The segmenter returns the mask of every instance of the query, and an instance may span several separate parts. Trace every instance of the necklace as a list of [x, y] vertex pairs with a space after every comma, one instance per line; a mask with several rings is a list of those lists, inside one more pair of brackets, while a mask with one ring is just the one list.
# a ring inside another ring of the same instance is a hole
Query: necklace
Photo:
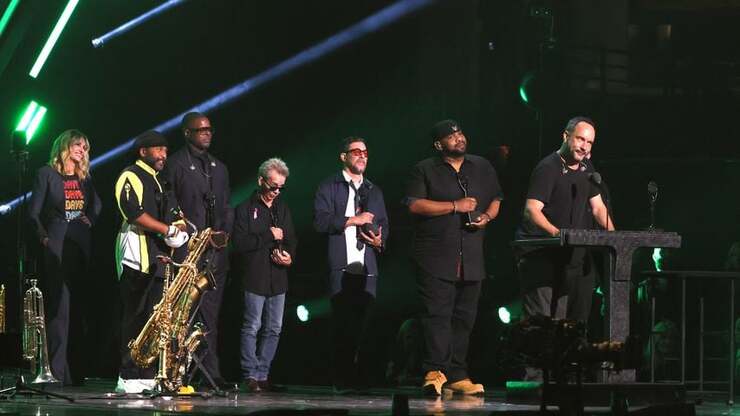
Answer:
[[[187, 151], [187, 155], [190, 165], [190, 170], [195, 171], [197, 170], [200, 173], [205, 177], [207, 178], [211, 178], [211, 174], [209, 174], [197, 167], [195, 165], [192, 160], [191, 155], [189, 150]], [[210, 162], [210, 167], [215, 167], [216, 165], [215, 161], [214, 161], [207, 156]]]

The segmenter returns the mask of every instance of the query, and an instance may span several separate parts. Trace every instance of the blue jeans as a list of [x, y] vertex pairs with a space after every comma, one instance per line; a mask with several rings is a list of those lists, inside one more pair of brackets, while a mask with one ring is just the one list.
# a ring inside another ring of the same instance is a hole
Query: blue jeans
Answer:
[[241, 330], [241, 370], [244, 378], [252, 378], [259, 381], [267, 380], [271, 364], [276, 352], [282, 325], [285, 299], [285, 293], [268, 297], [244, 291], [244, 312]]

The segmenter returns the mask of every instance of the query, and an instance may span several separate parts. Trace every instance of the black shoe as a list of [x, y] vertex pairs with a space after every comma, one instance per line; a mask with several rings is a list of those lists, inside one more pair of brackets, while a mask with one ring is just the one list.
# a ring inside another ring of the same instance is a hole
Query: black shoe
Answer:
[[245, 388], [247, 392], [257, 393], [262, 391], [258, 381], [256, 379], [252, 378], [247, 378], [245, 381]]
[[269, 380], [262, 380], [258, 381], [258, 384], [262, 391], [271, 392], [276, 392], [284, 390], [280, 387], [273, 385]]

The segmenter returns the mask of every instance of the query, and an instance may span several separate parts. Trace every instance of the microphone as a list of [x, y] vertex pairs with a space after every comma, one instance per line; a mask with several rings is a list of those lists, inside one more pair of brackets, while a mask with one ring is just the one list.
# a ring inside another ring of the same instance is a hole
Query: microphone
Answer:
[[602, 185], [602, 178], [600, 174], [601, 173], [595, 172], [588, 174], [589, 179], [597, 185], [600, 186]]
[[650, 210], [650, 217], [651, 221], [650, 225], [648, 229], [651, 230], [656, 230], [655, 223], [655, 204], [657, 199], [658, 193], [658, 186], [655, 181], [651, 180], [648, 184], [647, 189], [649, 198]]
[[[269, 210], [272, 226], [276, 228], [280, 228], [278, 224], [277, 216], [272, 207]], [[279, 250], [281, 253], [283, 250], [283, 240], [281, 239], [279, 240], [275, 240], [275, 248]]]
[[652, 202], [654, 202], [657, 198], [658, 190], [658, 186], [656, 182], [652, 180], [648, 183], [647, 190], [649, 195]]
[[588, 174], [589, 180], [595, 184], [600, 189], [604, 192], [606, 198], [601, 198], [604, 200], [604, 204], [606, 208], [606, 216], [607, 214], [606, 223], [606, 228], [608, 231], [610, 210], [609, 207], [610, 203], [609, 202], [610, 200], [608, 188], [604, 182], [599, 172], [593, 172]]

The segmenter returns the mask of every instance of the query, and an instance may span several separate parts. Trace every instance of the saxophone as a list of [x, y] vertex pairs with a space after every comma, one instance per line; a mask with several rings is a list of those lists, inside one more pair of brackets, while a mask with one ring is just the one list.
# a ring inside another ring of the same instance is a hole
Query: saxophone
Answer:
[[193, 329], [189, 334], [191, 313], [193, 307], [205, 291], [213, 289], [214, 285], [208, 267], [198, 270], [201, 257], [211, 248], [223, 248], [226, 244], [225, 234], [208, 228], [193, 235], [188, 244], [188, 255], [181, 264], [176, 264], [179, 268], [176, 277], [170, 282], [167, 271], [162, 299], [153, 309], [152, 314], [137, 337], [129, 342], [130, 354], [136, 365], [143, 368], [150, 367], [159, 357], [158, 385], [169, 391], [175, 391], [181, 387], [183, 377], [190, 363], [192, 356], [205, 335], [205, 331], [199, 324], [193, 325]]

